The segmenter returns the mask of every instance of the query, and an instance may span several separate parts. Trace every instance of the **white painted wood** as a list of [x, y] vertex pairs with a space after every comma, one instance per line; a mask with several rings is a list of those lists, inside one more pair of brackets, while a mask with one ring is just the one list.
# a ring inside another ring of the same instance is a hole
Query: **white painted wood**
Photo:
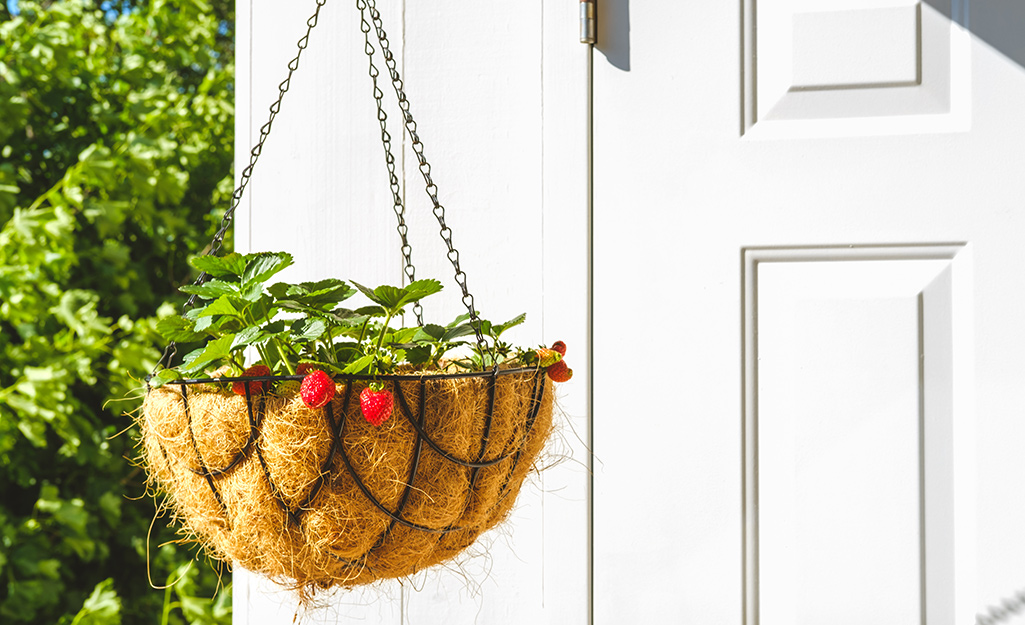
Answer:
[[[560, 387], [561, 425], [545, 462], [564, 461], [525, 484], [518, 506], [505, 525], [484, 537], [466, 558], [407, 580], [325, 597], [324, 606], [299, 614], [304, 623], [586, 623], [588, 613], [586, 464], [588, 352], [587, 339], [586, 49], [575, 42], [576, 6], [540, 2], [514, 10], [498, 1], [420, 5], [396, 0], [377, 0], [405, 85], [469, 286], [484, 317], [500, 322], [526, 311], [529, 322], [511, 332], [510, 340], [529, 345], [565, 340], [575, 380]], [[402, 276], [395, 222], [356, 11], [350, 3], [327, 3], [255, 174], [247, 204], [235, 223], [238, 250], [287, 249], [297, 257], [286, 279], [305, 280], [331, 276], [351, 277], [365, 283], [400, 283]], [[260, 125], [269, 104], [312, 2], [283, 7], [267, 0], [253, 0], [239, 7], [239, 29], [253, 45], [239, 72], [251, 80], [240, 93], [239, 135]], [[441, 279], [447, 291], [424, 306], [427, 321], [445, 322], [464, 311], [414, 157], [403, 134], [396, 106], [388, 104], [390, 128], [402, 178], [417, 277]], [[296, 611], [295, 601], [254, 575], [239, 570], [235, 576], [235, 622], [258, 625], [281, 622]], [[382, 80], [387, 102], [393, 101], [390, 85]]]
[[931, 6], [918, 2], [899, 2], [897, 6], [880, 6], [872, 0], [845, 0], [843, 9], [817, 7], [812, 11], [802, 11], [789, 0], [744, 0], [744, 134], [750, 138], [826, 137], [908, 134], [967, 130], [970, 112], [968, 34]]
[[[747, 535], [746, 585], [760, 623], [909, 623], [954, 623], [954, 605], [972, 606], [971, 586], [955, 584], [956, 555], [974, 544], [974, 524], [957, 525], [957, 510], [975, 506], [974, 489], [955, 490], [954, 484], [974, 481], [974, 451], [968, 444], [972, 435], [952, 439], [951, 432], [975, 428], [970, 406], [956, 412], [952, 394], [973, 387], [971, 352], [954, 348], [953, 338], [971, 333], [965, 307], [971, 300], [971, 254], [959, 245], [891, 247], [745, 250], [745, 396]], [[849, 596], [872, 597], [872, 601], [850, 603]], [[847, 605], [842, 614], [835, 614], [836, 605]], [[871, 563], [873, 573], [866, 576], [865, 563]]]
[[831, 11], [818, 11], [793, 13], [793, 89], [817, 89], [904, 85], [913, 85], [920, 81], [920, 16], [917, 3], [908, 6]]
[[[963, 243], [971, 247], [971, 263], [952, 269], [951, 290], [969, 273], [968, 295], [943, 294], [943, 280], [923, 289], [923, 301], [934, 297], [955, 302], [948, 343], [953, 363], [965, 362], [972, 386], [959, 387], [940, 376], [925, 381], [952, 415], [974, 415], [945, 435], [969, 455], [978, 434], [978, 461], [953, 465], [926, 457], [926, 472], [951, 471], [943, 492], [926, 492], [926, 507], [975, 498], [977, 505], [953, 505], [953, 528], [966, 528], [952, 549], [926, 546], [927, 561], [943, 558], [952, 603], [926, 621], [971, 623], [975, 611], [1020, 587], [1023, 580], [1025, 506], [1015, 494], [1025, 487], [1020, 386], [1025, 330], [1018, 318], [1025, 299], [1021, 283], [1025, 150], [1025, 123], [1018, 114], [1025, 99], [1025, 71], [996, 50], [956, 28], [947, 38], [965, 42], [964, 69], [970, 70], [970, 82], [951, 77], [948, 102], [967, 102], [970, 124], [922, 126], [912, 118], [860, 126], [848, 119], [796, 120], [758, 138], [743, 115], [752, 75], [737, 76], [751, 48], [740, 45], [749, 4], [703, 3], [629, 2], [628, 25], [595, 53], [594, 376], [595, 497], [594, 502], [595, 622], [601, 625], [627, 622], [722, 623], [758, 622], [757, 605], [745, 586], [744, 420], [743, 249]], [[927, 16], [942, 17], [923, 4], [923, 34], [928, 32]], [[804, 123], [829, 127], [813, 138]], [[623, 22], [623, 2], [607, 8]], [[863, 576], [879, 575], [878, 566], [864, 565]], [[842, 594], [859, 606], [873, 599]], [[834, 606], [833, 618], [844, 613], [847, 603]]]

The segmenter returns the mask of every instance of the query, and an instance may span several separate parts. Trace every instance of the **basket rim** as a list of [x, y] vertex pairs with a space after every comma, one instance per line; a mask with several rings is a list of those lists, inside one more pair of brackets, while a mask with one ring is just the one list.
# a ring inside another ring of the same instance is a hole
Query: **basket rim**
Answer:
[[[543, 372], [542, 368], [534, 366], [502, 369], [498, 368], [482, 371], [451, 373], [434, 373], [427, 371], [409, 374], [336, 374], [331, 376], [336, 382], [368, 380], [377, 381], [417, 381], [422, 379], [439, 380], [450, 380], [522, 374]], [[302, 381], [305, 376], [301, 375], [267, 375], [263, 376], [220, 377], [212, 378], [192, 378], [172, 380], [166, 382], [161, 386], [221, 383], [225, 382]], [[149, 387], [149, 375], [146, 381]]]

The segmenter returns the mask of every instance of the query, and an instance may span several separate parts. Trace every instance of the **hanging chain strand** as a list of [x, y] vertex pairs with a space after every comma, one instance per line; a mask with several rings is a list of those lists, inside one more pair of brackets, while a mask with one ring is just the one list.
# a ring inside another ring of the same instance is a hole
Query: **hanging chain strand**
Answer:
[[[402, 189], [396, 173], [396, 161], [391, 148], [391, 136], [387, 129], [387, 115], [383, 106], [384, 94], [378, 85], [379, 70], [374, 62], [375, 49], [370, 39], [371, 25], [366, 18], [364, 2], [358, 1], [357, 6], [361, 14], [361, 30], [364, 35], [365, 46], [364, 50], [368, 58], [368, 71], [372, 80], [373, 92], [377, 110], [377, 115], [381, 130], [381, 138], [384, 149], [386, 163], [393, 200], [393, 207], [398, 222], [397, 229], [402, 244], [400, 249], [403, 256], [403, 271], [409, 283], [415, 282], [415, 269], [411, 257], [412, 248], [407, 239], [408, 228], [405, 221], [405, 209], [402, 198]], [[421, 302], [414, 302], [413, 310], [419, 326], [424, 326]]]
[[403, 115], [405, 127], [410, 139], [412, 148], [418, 160], [419, 168], [425, 182], [425, 189], [433, 205], [433, 212], [440, 226], [439, 234], [448, 248], [447, 256], [455, 271], [454, 277], [462, 292], [462, 302], [469, 312], [469, 319], [474, 331], [482, 355], [488, 351], [481, 329], [481, 323], [474, 305], [474, 297], [468, 290], [465, 272], [460, 268], [459, 253], [453, 245], [451, 228], [447, 226], [445, 219], [445, 210], [438, 198], [438, 189], [431, 176], [431, 167], [424, 154], [422, 142], [417, 132], [417, 126], [410, 111], [410, 104], [403, 89], [403, 81], [397, 69], [397, 63], [390, 49], [386, 33], [374, 0], [357, 0], [357, 6], [363, 15], [369, 11], [396, 97]]
[[986, 614], [977, 614], [976, 619], [976, 625], [995, 625], [1006, 621], [1025, 610], [1025, 589], [1021, 589], [1015, 594], [1001, 601], [1000, 605], [988, 606]]
[[[231, 225], [234, 213], [240, 204], [244, 192], [252, 175], [253, 169], [258, 160], [276, 117], [279, 112], [285, 94], [289, 89], [291, 79], [298, 66], [303, 51], [307, 48], [311, 32], [318, 22], [321, 8], [326, 4], [327, 0], [316, 0], [316, 10], [307, 21], [307, 30], [297, 43], [298, 52], [288, 63], [288, 72], [286, 78], [278, 86], [279, 91], [277, 99], [269, 108], [268, 120], [260, 129], [259, 139], [250, 152], [250, 161], [241, 173], [239, 185], [232, 194], [231, 203], [223, 216], [218, 228], [203, 255], [217, 255], [221, 248], [228, 229]], [[166, 347], [154, 370], [154, 374], [162, 362], [169, 366], [177, 351], [176, 342], [171, 341]], [[194, 293], [188, 298], [183, 306], [183, 313], [194, 306], [197, 297]], [[195, 285], [203, 284], [210, 276], [205, 272], [201, 272], [194, 281]]]

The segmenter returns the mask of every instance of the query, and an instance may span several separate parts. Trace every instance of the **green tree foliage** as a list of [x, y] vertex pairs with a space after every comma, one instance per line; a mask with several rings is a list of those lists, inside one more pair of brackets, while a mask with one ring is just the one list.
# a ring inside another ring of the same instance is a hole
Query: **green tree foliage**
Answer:
[[129, 412], [138, 408], [141, 378], [155, 366], [161, 341], [154, 331], [157, 316], [175, 314], [178, 286], [190, 278], [186, 258], [202, 251], [231, 194], [232, 123], [231, 3], [202, 0], [117, 2], [21, 0], [16, 16], [0, 11], [0, 511], [0, 623], [20, 623], [229, 623], [230, 601], [224, 590], [213, 600], [217, 577], [202, 557], [187, 571], [182, 565], [195, 557], [182, 546], [162, 545], [172, 536], [162, 520], [154, 525], [149, 566], [156, 584], [185, 577], [168, 593], [152, 589], [147, 580], [147, 536], [155, 501], [144, 495], [143, 474], [126, 459], [136, 456]]

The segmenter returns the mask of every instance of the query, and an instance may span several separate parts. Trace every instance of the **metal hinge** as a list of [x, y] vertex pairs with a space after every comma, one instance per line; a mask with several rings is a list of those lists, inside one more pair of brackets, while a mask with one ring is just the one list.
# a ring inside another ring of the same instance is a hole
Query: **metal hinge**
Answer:
[[580, 0], [579, 6], [580, 14], [580, 42], [587, 44], [595, 44], [597, 39], [597, 0]]

